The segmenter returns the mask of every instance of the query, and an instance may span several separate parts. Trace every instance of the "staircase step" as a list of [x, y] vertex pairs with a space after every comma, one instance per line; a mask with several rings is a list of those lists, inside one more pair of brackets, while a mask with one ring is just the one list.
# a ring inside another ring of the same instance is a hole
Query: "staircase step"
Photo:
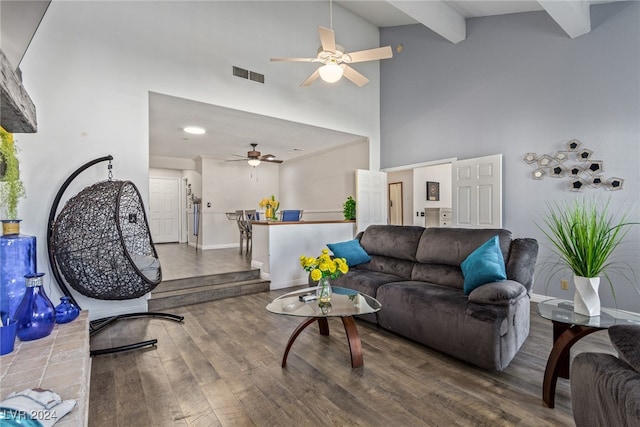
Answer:
[[270, 281], [259, 279], [253, 279], [251, 280], [238, 281], [230, 282], [188, 287], [167, 291], [156, 292], [155, 290], [151, 293], [151, 297], [148, 301], [148, 307], [149, 311], [156, 311], [221, 299], [226, 298], [268, 291], [270, 287]]
[[234, 282], [238, 282], [250, 280], [255, 280], [260, 278], [260, 269], [252, 269], [252, 270], [215, 274], [202, 276], [168, 280], [164, 280], [152, 291], [152, 295], [183, 289], [197, 288], [197, 287], [220, 284]]

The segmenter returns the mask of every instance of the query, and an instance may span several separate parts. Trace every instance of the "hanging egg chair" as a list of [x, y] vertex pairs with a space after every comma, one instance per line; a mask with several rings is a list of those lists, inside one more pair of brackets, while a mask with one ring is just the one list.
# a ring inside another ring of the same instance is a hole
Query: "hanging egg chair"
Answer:
[[[139, 191], [132, 182], [112, 179], [111, 155], [87, 162], [69, 176], [57, 193], [49, 214], [49, 227], [47, 231], [48, 254], [52, 272], [61, 290], [75, 305], [79, 306], [68, 286], [87, 297], [104, 300], [125, 300], [139, 298], [152, 291], [162, 280], [161, 266], [153, 243], [145, 210]], [[90, 167], [104, 161], [108, 161], [108, 180], [91, 185], [67, 201], [60, 213], [56, 216], [59, 204], [66, 189], [79, 174]], [[162, 318], [182, 323], [184, 317], [168, 313], [150, 312], [138, 312], [117, 315], [90, 321], [90, 336], [95, 335], [117, 320], [145, 317]], [[90, 351], [91, 355], [107, 354], [155, 345], [157, 338], [127, 345]]]
[[155, 288], [162, 280], [160, 263], [152, 241], [142, 200], [139, 191], [131, 181], [109, 180], [89, 186], [68, 201], [55, 220], [53, 227], [53, 240], [54, 256], [62, 274], [72, 288], [84, 295], [93, 298], [107, 300], [125, 300], [141, 297]]

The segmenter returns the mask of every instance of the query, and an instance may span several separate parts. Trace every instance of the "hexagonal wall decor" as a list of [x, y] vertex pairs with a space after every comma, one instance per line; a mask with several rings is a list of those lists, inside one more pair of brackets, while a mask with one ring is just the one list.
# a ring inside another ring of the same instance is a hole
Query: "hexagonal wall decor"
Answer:
[[594, 152], [590, 149], [582, 147], [582, 142], [575, 138], [565, 143], [565, 150], [559, 150], [552, 153], [539, 155], [532, 152], [526, 153], [523, 159], [526, 163], [533, 165], [532, 178], [536, 180], [541, 180], [547, 175], [554, 178], [564, 177], [569, 179], [569, 190], [574, 191], [582, 191], [586, 188], [605, 188], [612, 191], [622, 190], [624, 179], [615, 177], [605, 178], [602, 174], [604, 170], [604, 162], [600, 160], [592, 160]]
[[567, 171], [566, 169], [563, 165], [559, 164], [550, 168], [551, 170], [550, 176], [553, 177], [562, 177]]
[[573, 139], [567, 143], [567, 149], [570, 151], [577, 151], [580, 147], [582, 144], [579, 140], [575, 139]]
[[606, 184], [607, 188], [608, 188], [613, 191], [621, 190], [622, 189], [624, 180], [620, 178], [610, 178], [607, 182]]

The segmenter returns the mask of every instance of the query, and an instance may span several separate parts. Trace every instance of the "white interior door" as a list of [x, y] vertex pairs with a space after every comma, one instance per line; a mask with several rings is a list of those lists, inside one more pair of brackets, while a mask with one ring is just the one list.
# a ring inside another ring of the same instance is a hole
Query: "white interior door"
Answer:
[[480, 228], [502, 228], [502, 174], [501, 170], [502, 160], [502, 154], [478, 158], [468, 159], [452, 162], [452, 169], [453, 199], [452, 201], [453, 225], [457, 227]]
[[358, 232], [366, 229], [369, 225], [376, 224], [387, 224], [387, 174], [383, 172], [357, 169], [356, 174], [356, 190], [357, 194], [356, 201], [356, 224]]
[[150, 178], [150, 230], [154, 243], [158, 243], [179, 242], [179, 179], [173, 178]]

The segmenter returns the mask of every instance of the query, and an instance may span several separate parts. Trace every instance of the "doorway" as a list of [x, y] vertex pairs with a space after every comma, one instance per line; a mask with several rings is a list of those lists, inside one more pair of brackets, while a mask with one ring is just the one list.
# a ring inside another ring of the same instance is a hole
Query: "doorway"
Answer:
[[403, 191], [402, 182], [388, 183], [389, 201], [389, 214], [388, 216], [390, 225], [403, 225]]

